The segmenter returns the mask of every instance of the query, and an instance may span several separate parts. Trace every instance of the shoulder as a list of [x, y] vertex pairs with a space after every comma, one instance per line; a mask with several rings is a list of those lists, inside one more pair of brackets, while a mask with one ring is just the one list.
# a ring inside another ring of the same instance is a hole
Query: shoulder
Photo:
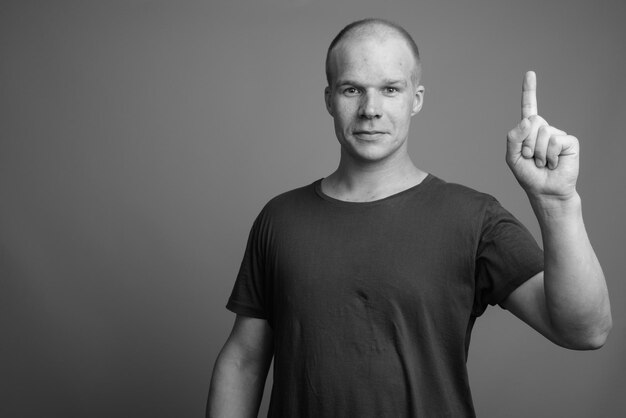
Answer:
[[445, 220], [445, 225], [463, 230], [467, 228], [476, 232], [485, 230], [486, 226], [509, 214], [502, 207], [495, 197], [489, 194], [461, 184], [447, 182], [439, 178], [433, 176], [427, 187], [427, 209], [432, 217]]
[[469, 209], [483, 210], [489, 206], [494, 204], [498, 204], [497, 200], [491, 195], [461, 184], [448, 182], [430, 174], [430, 178], [427, 189], [431, 196], [438, 198], [442, 205], [453, 208], [457, 208], [462, 211], [466, 211]]
[[320, 198], [317, 198], [316, 185], [319, 180], [310, 184], [281, 193], [270, 199], [262, 208], [257, 217], [256, 222], [266, 223], [267, 222], [275, 222], [277, 219], [282, 221], [299, 217], [305, 212], [315, 206], [316, 202]]
[[311, 204], [311, 202], [316, 200], [317, 193], [316, 190], [316, 184], [320, 181], [318, 180], [310, 184], [284, 192], [270, 199], [264, 206], [263, 210], [272, 212], [286, 209], [294, 208], [294, 206], [302, 206]]
[[288, 234], [311, 223], [311, 219], [315, 219], [320, 216], [319, 204], [315, 187], [316, 182], [308, 185], [284, 192], [270, 199], [262, 208], [253, 222], [252, 233], [266, 238], [278, 236], [282, 236], [285, 232]]
[[459, 222], [471, 224], [480, 229], [481, 233], [486, 236], [512, 231], [517, 237], [518, 231], [528, 232], [525, 226], [493, 196], [487, 193], [481, 192], [463, 185], [452, 183], [447, 183], [439, 179], [440, 184], [436, 185], [439, 189], [438, 193], [443, 197], [444, 203], [442, 213], [447, 213], [450, 218], [457, 219]]

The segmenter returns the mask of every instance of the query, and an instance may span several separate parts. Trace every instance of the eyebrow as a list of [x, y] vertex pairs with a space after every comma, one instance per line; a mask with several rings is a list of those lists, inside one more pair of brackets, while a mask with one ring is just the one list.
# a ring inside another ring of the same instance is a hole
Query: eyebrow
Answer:
[[396, 85], [407, 86], [407, 81], [403, 79], [396, 80], [392, 79], [388, 79], [384, 81], [385, 86], [386, 85]]
[[338, 80], [335, 82], [335, 86], [353, 85], [357, 85], [360, 83], [357, 83], [351, 80], [347, 79], [343, 80]]
[[[400, 85], [406, 87], [408, 83], [407, 82], [406, 80], [402, 79], [385, 79], [382, 84], [386, 86], [391, 85]], [[337, 86], [351, 85], [355, 86], [359, 86], [362, 84], [361, 83], [348, 79], [344, 79], [346, 80], [339, 80], [334, 84]]]

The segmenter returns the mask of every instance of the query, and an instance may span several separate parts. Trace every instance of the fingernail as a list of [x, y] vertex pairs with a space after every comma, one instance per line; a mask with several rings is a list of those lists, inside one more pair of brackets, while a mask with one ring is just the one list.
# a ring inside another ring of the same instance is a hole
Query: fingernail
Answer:
[[523, 157], [528, 158], [532, 157], [533, 153], [532, 149], [528, 146], [523, 146], [522, 151], [522, 153]]
[[539, 159], [535, 159], [536, 166], [540, 168], [544, 167], [544, 161]]

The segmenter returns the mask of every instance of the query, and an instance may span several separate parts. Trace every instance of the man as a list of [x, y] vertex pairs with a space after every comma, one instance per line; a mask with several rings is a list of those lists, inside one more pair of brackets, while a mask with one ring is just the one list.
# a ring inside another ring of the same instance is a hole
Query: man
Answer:
[[603, 273], [585, 232], [576, 185], [579, 149], [577, 139], [553, 127], [537, 114], [535, 73], [528, 71], [523, 82], [521, 122], [508, 133], [506, 162], [527, 194], [540, 224], [545, 252], [540, 250], [526, 229], [490, 196], [439, 179], [416, 168], [406, 151], [410, 120], [423, 106], [424, 88], [420, 84], [420, 60], [416, 45], [403, 28], [382, 20], [368, 19], [346, 26], [328, 48], [325, 99], [342, 150], [338, 170], [322, 180], [271, 199], [255, 221], [235, 287], [227, 306], [238, 315], [232, 331], [215, 365], [206, 416], [217, 417], [256, 417], [269, 364], [274, 356], [274, 380], [269, 417], [360, 417], [474, 416], [466, 369], [467, 352], [472, 325], [489, 304], [500, 304], [555, 343], [573, 349], [594, 349], [602, 346], [611, 327], [609, 300]]

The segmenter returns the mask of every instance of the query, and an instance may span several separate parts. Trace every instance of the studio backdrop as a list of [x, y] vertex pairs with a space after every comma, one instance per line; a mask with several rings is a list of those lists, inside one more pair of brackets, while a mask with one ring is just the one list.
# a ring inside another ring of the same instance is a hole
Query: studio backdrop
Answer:
[[282, 192], [325, 177], [337, 167], [339, 151], [332, 124], [323, 104], [325, 51], [332, 38], [347, 22], [366, 17], [383, 17], [403, 25], [417, 40], [423, 60], [424, 109], [413, 118], [409, 149], [417, 166], [450, 182], [458, 182], [494, 195], [540, 239], [538, 227], [526, 197], [504, 163], [506, 134], [519, 120], [521, 82], [525, 70], [537, 71], [539, 113], [552, 124], [580, 138], [582, 152], [579, 185], [588, 232], [605, 271], [612, 299], [614, 328], [604, 349], [580, 353], [558, 348], [503, 309], [492, 307], [476, 323], [468, 362], [476, 411], [480, 417], [621, 417], [626, 412], [626, 356], [624, 252], [626, 78], [625, 26], [626, 8], [621, 0], [577, 1], [501, 0], [447, 1], [179, 0], [62, 0], [48, 1], [2, 0], [0, 10], [0, 417], [202, 417], [213, 364], [235, 317], [225, 309], [252, 222], [266, 201]]

